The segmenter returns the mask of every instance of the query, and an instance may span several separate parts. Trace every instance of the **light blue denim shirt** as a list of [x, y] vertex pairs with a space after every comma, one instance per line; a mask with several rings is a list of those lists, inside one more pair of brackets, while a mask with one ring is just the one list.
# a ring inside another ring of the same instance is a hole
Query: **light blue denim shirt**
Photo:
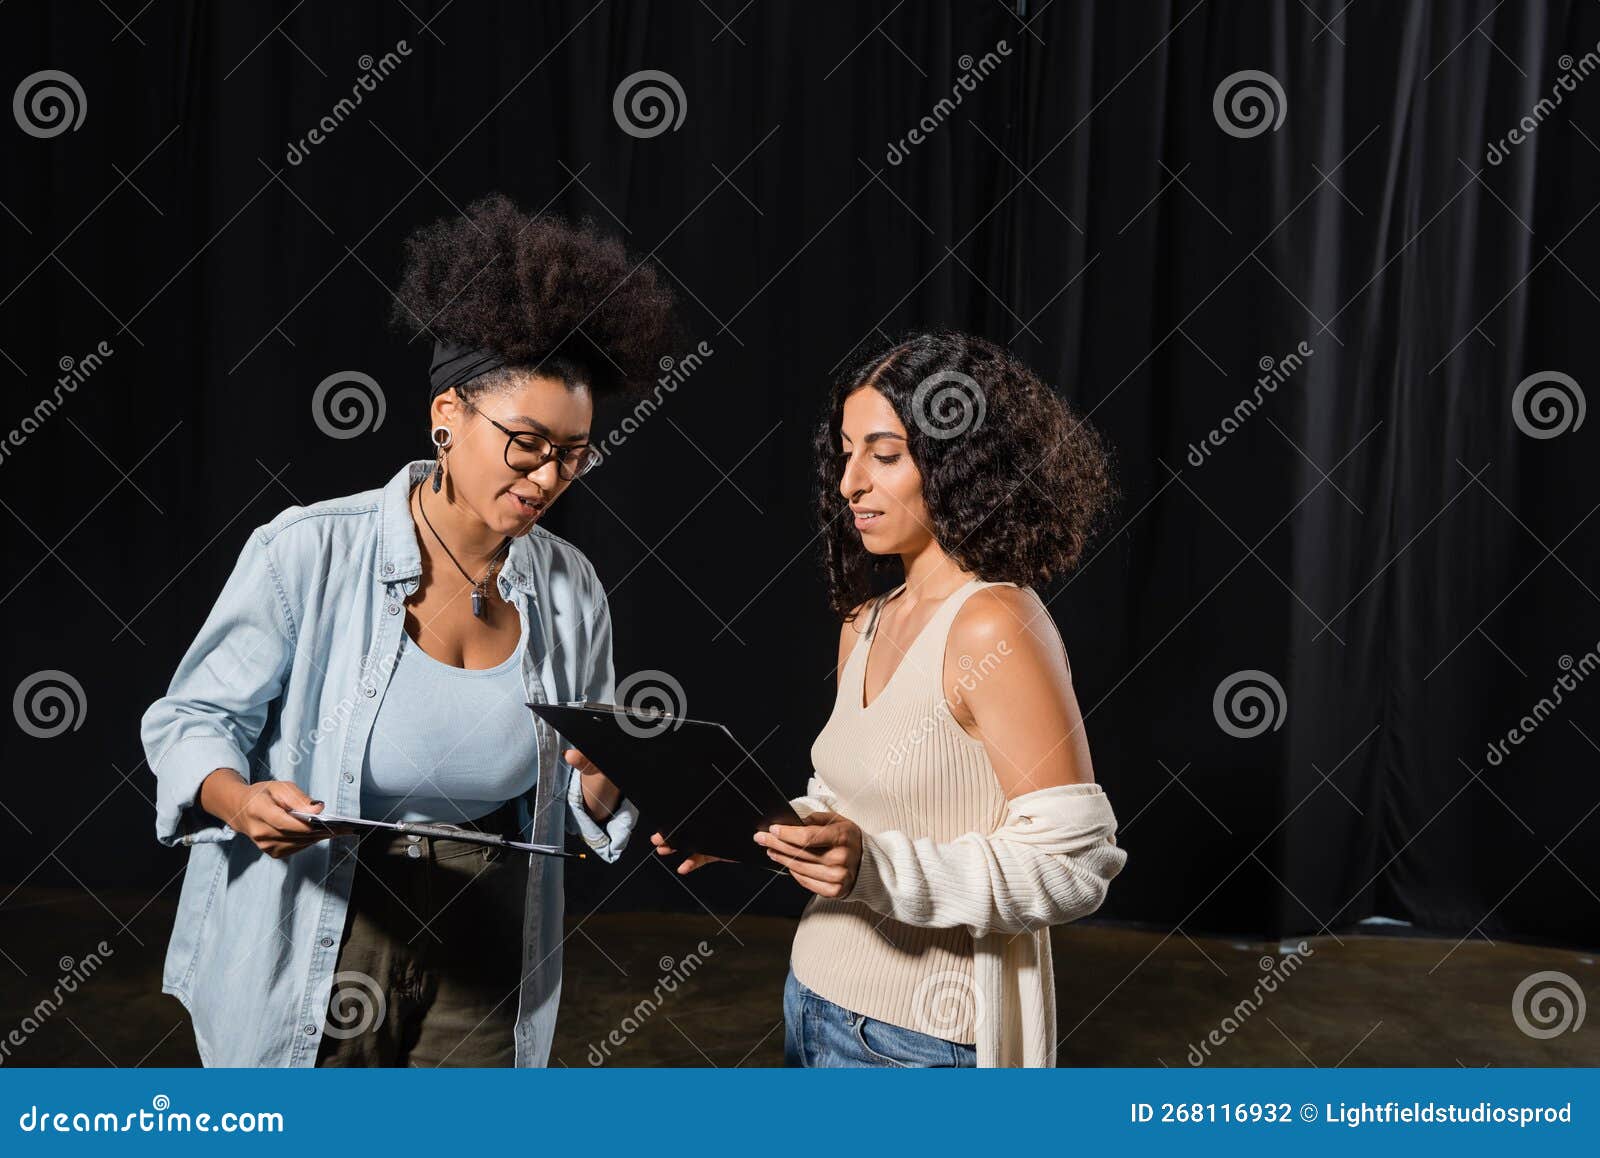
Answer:
[[[167, 693], [143, 714], [140, 737], [157, 782], [155, 835], [163, 845], [189, 845], [189, 857], [164, 966], [162, 991], [176, 996], [191, 1013], [201, 1060], [207, 1066], [313, 1066], [317, 1056], [356, 864], [353, 839], [335, 837], [278, 860], [196, 806], [198, 785], [219, 766], [236, 769], [249, 780], [290, 779], [331, 813], [359, 815], [363, 754], [404, 634], [403, 599], [417, 588], [422, 562], [408, 503], [409, 486], [425, 478], [432, 461], [411, 461], [380, 489], [286, 509], [250, 535], [225, 586], [177, 669]], [[530, 703], [610, 699], [614, 689], [609, 607], [591, 564], [573, 545], [538, 527], [515, 540], [497, 580], [501, 596], [517, 608], [526, 641], [520, 670]], [[563, 860], [528, 854], [529, 883], [522, 939], [522, 981], [517, 994], [516, 1066], [547, 1065], [560, 993], [563, 931]], [[563, 843], [563, 830], [579, 833], [602, 860], [616, 861], [633, 829], [638, 810], [626, 800], [602, 829], [583, 807], [580, 779], [561, 757], [563, 742], [541, 719], [535, 786], [517, 800], [521, 838], [536, 843]]]

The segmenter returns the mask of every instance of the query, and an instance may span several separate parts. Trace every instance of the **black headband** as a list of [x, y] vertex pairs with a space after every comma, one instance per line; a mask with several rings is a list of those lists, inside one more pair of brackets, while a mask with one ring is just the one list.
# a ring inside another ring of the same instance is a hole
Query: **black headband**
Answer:
[[430, 401], [445, 390], [461, 385], [474, 378], [507, 365], [507, 359], [490, 349], [461, 345], [451, 342], [436, 340], [430, 372]]

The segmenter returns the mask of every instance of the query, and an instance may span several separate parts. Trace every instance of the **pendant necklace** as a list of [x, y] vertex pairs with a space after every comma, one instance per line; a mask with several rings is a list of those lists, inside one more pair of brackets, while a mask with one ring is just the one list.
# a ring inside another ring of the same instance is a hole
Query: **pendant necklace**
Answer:
[[472, 614], [479, 619], [484, 617], [488, 585], [499, 561], [499, 557], [513, 542], [512, 537], [507, 536], [491, 557], [483, 575], [475, 579], [464, 569], [434, 527], [426, 514], [420, 486], [416, 488], [418, 509], [429, 529], [460, 572], [472, 584], [471, 605]]

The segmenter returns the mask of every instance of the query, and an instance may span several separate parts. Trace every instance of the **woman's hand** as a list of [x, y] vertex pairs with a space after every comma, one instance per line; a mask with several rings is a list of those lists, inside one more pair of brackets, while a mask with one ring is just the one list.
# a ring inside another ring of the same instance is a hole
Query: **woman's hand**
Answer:
[[340, 833], [325, 827], [313, 828], [310, 824], [291, 815], [289, 809], [318, 813], [324, 806], [323, 801], [313, 801], [293, 782], [276, 780], [247, 783], [232, 769], [217, 769], [202, 783], [197, 803], [206, 811], [222, 820], [238, 833], [248, 838], [271, 857], [282, 859]]
[[622, 792], [594, 764], [577, 749], [567, 749], [564, 753], [564, 760], [579, 772], [585, 808], [596, 821], [603, 824], [610, 820], [622, 800]]
[[[697, 853], [688, 855], [677, 867], [676, 872], [680, 875], [684, 875], [714, 861], [725, 861], [733, 864], [732, 859]], [[656, 832], [651, 835], [650, 839], [655, 848], [657, 855], [664, 856], [672, 855], [677, 851], [666, 843], [662, 833]]]
[[788, 868], [791, 876], [803, 887], [820, 896], [836, 899], [847, 896], [854, 886], [862, 854], [862, 834], [859, 826], [847, 818], [832, 812], [814, 812], [806, 816], [804, 825], [775, 825], [754, 835], [755, 841], [765, 847], [770, 858]]

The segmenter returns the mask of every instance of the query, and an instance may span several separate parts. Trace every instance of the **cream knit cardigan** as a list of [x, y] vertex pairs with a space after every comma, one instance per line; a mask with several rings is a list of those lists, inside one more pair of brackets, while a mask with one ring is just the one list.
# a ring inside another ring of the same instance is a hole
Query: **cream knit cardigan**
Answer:
[[[862, 856], [855, 884], [844, 899], [858, 901], [879, 913], [915, 927], [967, 927], [974, 938], [979, 1067], [1056, 1065], [1056, 1014], [1049, 928], [1097, 911], [1128, 854], [1113, 841], [1117, 823], [1106, 795], [1097, 783], [1043, 788], [1007, 800], [1008, 819], [991, 834], [971, 832], [943, 845], [895, 831], [862, 834]], [[810, 777], [806, 795], [791, 801], [801, 818], [815, 811], [834, 811], [837, 796], [817, 777]]]

